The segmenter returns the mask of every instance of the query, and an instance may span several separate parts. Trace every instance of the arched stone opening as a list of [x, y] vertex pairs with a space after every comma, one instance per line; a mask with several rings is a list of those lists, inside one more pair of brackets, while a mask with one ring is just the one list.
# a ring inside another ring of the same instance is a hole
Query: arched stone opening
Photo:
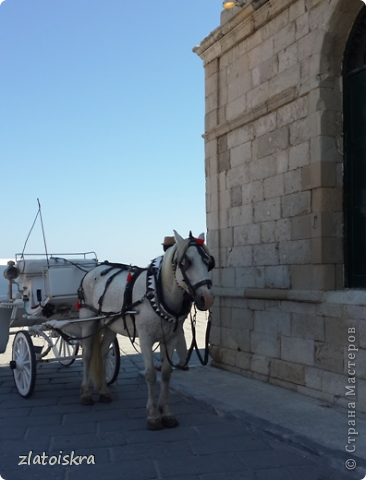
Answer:
[[344, 210], [345, 220], [344, 224], [345, 244], [345, 282], [347, 287], [366, 288], [366, 7], [363, 7], [354, 24], [348, 39], [344, 55], [343, 72], [344, 142]]

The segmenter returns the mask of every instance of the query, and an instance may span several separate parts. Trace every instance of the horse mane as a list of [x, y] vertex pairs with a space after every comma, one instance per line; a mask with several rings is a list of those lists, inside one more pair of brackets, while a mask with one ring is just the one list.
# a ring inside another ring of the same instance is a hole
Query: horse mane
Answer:
[[188, 248], [190, 241], [190, 237], [178, 243], [176, 243], [172, 246], [164, 253], [161, 267], [162, 277], [164, 277], [170, 273], [174, 258], [174, 263], [178, 264], [186, 252]]
[[191, 239], [189, 238], [186, 239], [182, 241], [177, 244], [176, 251], [175, 261], [178, 265], [186, 252], [187, 250]]
[[173, 258], [177, 249], [177, 244], [175, 244], [172, 246], [164, 253], [161, 267], [162, 273], [164, 272], [168, 273], [171, 269]]

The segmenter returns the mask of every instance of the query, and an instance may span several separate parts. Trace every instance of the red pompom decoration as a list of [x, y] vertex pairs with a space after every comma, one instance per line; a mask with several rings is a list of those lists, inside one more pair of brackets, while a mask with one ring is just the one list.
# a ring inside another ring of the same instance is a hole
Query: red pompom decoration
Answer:
[[205, 244], [204, 243], [204, 240], [200, 238], [195, 238], [195, 239], [197, 242], [198, 243], [201, 245]]
[[77, 300], [76, 305], [76, 310], [80, 310], [81, 308], [80, 302], [81, 301]]
[[130, 282], [132, 278], [131, 272], [128, 272], [127, 278], [127, 282]]

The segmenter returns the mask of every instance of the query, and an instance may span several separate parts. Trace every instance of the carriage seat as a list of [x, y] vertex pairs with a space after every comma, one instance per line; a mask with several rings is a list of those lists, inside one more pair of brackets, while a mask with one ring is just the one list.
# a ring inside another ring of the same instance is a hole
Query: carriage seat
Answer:
[[[34, 259], [28, 260], [21, 260], [16, 263], [16, 266], [21, 274], [42, 275], [44, 269], [48, 267], [47, 260], [45, 259]], [[50, 260], [49, 263], [50, 265], [55, 263]]]
[[96, 266], [96, 260], [92, 259], [73, 259], [69, 262], [63, 258], [55, 257], [49, 257], [48, 263], [46, 258], [40, 259], [27, 259], [19, 260], [16, 264], [16, 266], [19, 270], [20, 274], [31, 275], [41, 275], [50, 267], [68, 267], [72, 266], [71, 262], [74, 264], [91, 268]]

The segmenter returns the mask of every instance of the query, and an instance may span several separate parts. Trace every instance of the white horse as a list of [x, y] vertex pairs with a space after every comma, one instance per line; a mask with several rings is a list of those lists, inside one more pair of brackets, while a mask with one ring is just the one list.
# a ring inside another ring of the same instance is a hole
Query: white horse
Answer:
[[[106, 359], [110, 343], [114, 340], [116, 333], [131, 337], [138, 336], [145, 367], [145, 377], [148, 388], [147, 415], [147, 427], [152, 430], [177, 426], [178, 422], [169, 409], [169, 385], [171, 374], [171, 359], [184, 322], [194, 302], [198, 310], [209, 310], [214, 300], [211, 288], [212, 283], [208, 273], [214, 266], [214, 260], [204, 243], [204, 234], [195, 239], [190, 232], [188, 239], [184, 239], [174, 230], [176, 242], [164, 255], [153, 260], [146, 269], [111, 264], [107, 262], [98, 266], [86, 274], [79, 289], [80, 311], [80, 320], [94, 316], [107, 316], [103, 321], [86, 323], [83, 333], [90, 337], [83, 341], [83, 351], [84, 373], [81, 394], [81, 403], [89, 405], [93, 403], [89, 386], [92, 378], [95, 387], [100, 390], [100, 401], [109, 403], [112, 399], [105, 380]], [[162, 363], [160, 396], [157, 404], [155, 397], [156, 383], [156, 372], [153, 360], [153, 344], [160, 341]], [[103, 328], [103, 336], [91, 333], [100, 333]]]

